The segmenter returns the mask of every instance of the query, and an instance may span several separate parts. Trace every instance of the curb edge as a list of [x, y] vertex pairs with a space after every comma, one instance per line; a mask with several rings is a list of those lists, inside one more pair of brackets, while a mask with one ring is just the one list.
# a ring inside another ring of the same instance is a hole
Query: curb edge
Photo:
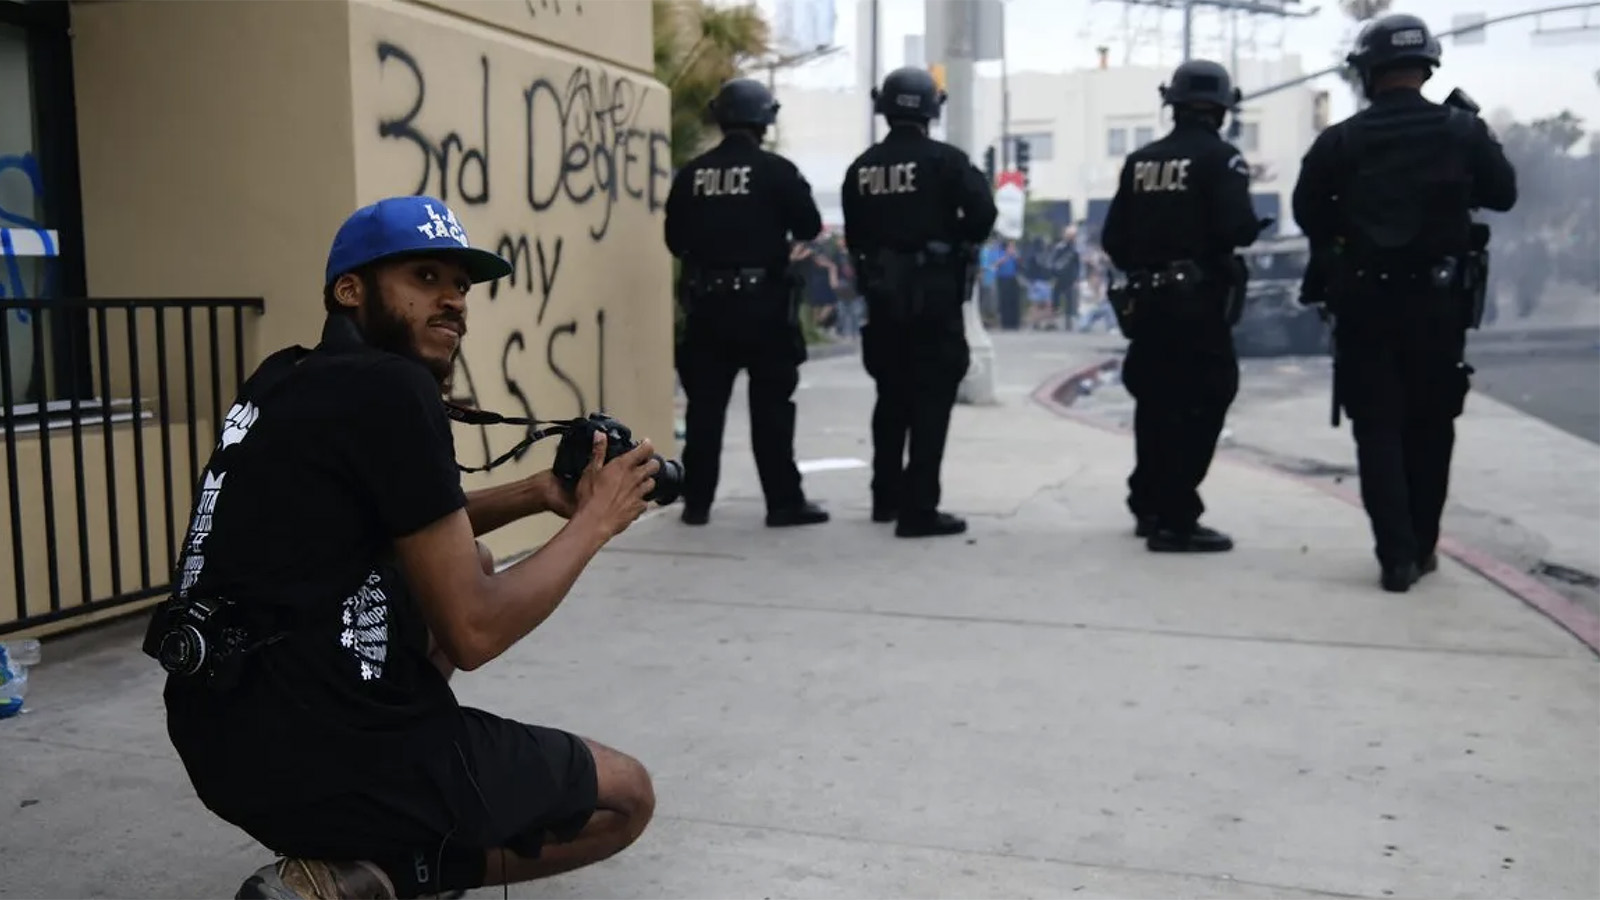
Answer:
[[[1600, 617], [1524, 572], [1448, 535], [1442, 535], [1437, 550], [1490, 582], [1559, 626], [1586, 646], [1592, 652], [1600, 656]], [[1056, 415], [1105, 432], [1131, 436], [1131, 432], [1074, 410], [1061, 398], [1081, 383], [1119, 365], [1121, 356], [1076, 369], [1063, 371], [1045, 380], [1032, 394], [1033, 401]], [[1358, 508], [1362, 506], [1358, 495], [1345, 488], [1292, 474], [1256, 462], [1225, 448], [1218, 448], [1217, 458], [1228, 463], [1298, 483]]]

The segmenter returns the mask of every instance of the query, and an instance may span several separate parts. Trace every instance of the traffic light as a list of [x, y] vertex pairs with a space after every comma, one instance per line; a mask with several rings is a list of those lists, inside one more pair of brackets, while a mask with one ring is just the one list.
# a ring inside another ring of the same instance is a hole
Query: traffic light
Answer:
[[1029, 176], [1031, 148], [1027, 139], [1018, 138], [1015, 141], [1015, 148], [1016, 168], [1023, 175], [1025, 184]]
[[986, 148], [984, 155], [984, 163], [986, 176], [991, 187], [995, 185], [997, 177], [996, 154], [996, 149], [992, 144]]

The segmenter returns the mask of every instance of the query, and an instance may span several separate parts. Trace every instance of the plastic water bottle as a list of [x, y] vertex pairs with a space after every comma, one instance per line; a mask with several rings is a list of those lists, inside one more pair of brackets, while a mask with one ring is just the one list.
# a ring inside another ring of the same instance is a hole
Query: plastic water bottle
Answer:
[[0, 719], [8, 718], [16, 715], [22, 711], [28, 680], [28, 668], [40, 663], [41, 649], [38, 641], [30, 639], [0, 644]]

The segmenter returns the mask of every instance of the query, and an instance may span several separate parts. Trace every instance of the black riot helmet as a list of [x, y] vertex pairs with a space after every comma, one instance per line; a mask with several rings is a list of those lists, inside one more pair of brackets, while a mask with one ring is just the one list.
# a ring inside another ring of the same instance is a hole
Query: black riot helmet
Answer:
[[742, 126], [764, 127], [774, 124], [780, 106], [766, 86], [752, 78], [738, 78], [726, 82], [709, 105], [709, 109], [716, 123], [721, 127]]
[[1358, 35], [1353, 49], [1345, 61], [1359, 73], [1366, 93], [1370, 99], [1376, 75], [1386, 70], [1402, 67], [1418, 68], [1428, 72], [1441, 63], [1442, 48], [1423, 20], [1411, 14], [1392, 14], [1370, 22]]
[[941, 108], [947, 97], [946, 92], [940, 89], [929, 72], [916, 67], [902, 67], [887, 74], [881, 88], [874, 88], [871, 93], [874, 104], [874, 112], [888, 119], [910, 119], [926, 121], [939, 118]]
[[1175, 107], [1197, 104], [1208, 104], [1227, 110], [1235, 108], [1241, 100], [1241, 92], [1234, 86], [1227, 70], [1221, 64], [1208, 60], [1194, 59], [1183, 62], [1172, 73], [1169, 85], [1162, 85], [1159, 89], [1162, 100]]

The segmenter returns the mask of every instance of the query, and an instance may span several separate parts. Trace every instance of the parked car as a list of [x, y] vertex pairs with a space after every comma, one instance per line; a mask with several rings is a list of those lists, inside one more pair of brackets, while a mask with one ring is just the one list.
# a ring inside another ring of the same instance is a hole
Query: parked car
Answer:
[[1233, 333], [1238, 355], [1259, 357], [1328, 354], [1330, 345], [1328, 331], [1316, 310], [1299, 304], [1301, 284], [1310, 256], [1309, 243], [1303, 235], [1264, 238], [1240, 252], [1250, 271], [1244, 309]]

